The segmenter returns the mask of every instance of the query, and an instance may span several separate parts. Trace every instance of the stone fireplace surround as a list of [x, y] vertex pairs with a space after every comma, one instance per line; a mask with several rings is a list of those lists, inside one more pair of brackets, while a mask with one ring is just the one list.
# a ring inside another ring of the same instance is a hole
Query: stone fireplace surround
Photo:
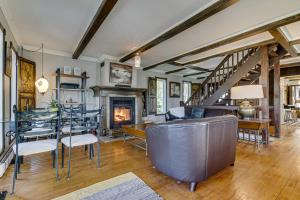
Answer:
[[144, 112], [145, 100], [146, 100], [143, 93], [147, 91], [147, 89], [143, 88], [122, 87], [100, 86], [91, 86], [93, 87], [89, 87], [94, 91], [94, 96], [99, 98], [99, 104], [104, 107], [104, 112], [103, 125], [105, 129], [105, 130], [109, 132], [106, 134], [111, 134], [112, 129], [111, 131], [110, 125], [111, 121], [111, 115], [110, 111], [111, 105], [110, 106], [111, 101], [111, 97], [115, 97], [126, 98], [130, 97], [135, 99], [135, 120], [134, 118], [135, 123], [142, 123], [142, 113]]

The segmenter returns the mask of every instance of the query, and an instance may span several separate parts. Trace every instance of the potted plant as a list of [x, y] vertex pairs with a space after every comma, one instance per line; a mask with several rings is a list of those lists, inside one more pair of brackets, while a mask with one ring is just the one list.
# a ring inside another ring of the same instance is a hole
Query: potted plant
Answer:
[[57, 101], [52, 99], [49, 105], [49, 111], [52, 112], [57, 112], [58, 110], [58, 102]]

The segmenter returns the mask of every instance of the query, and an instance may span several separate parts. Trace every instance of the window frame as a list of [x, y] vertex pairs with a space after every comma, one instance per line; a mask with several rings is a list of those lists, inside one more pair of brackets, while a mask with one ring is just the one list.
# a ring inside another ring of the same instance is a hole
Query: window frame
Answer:
[[[5, 41], [6, 31], [1, 23], [0, 24], [0, 29], [2, 32], [3, 37], [2, 38], [3, 45], [2, 46], [2, 66], [1, 81], [2, 88], [0, 88], [2, 97], [1, 95], [0, 97], [2, 102], [1, 107], [2, 111], [1, 116], [2, 119], [0, 119], [2, 121], [4, 120], [5, 111], [4, 106], [5, 97], [4, 96], [4, 78], [6, 63], [6, 46]], [[3, 152], [4, 152], [6, 147], [5, 142], [5, 126], [2, 122], [1, 126], [1, 143], [0, 156], [0, 158]]]
[[[156, 112], [155, 114], [156, 116], [165, 115], [168, 109], [168, 94], [167, 96], [168, 92], [168, 79], [166, 78], [159, 77], [155, 77], [156, 85]], [[158, 100], [157, 102], [158, 99], [157, 94], [158, 96], [157, 89], [157, 80], [160, 79], [165, 81], [165, 102], [164, 100], [165, 105], [165, 109], [164, 113], [157, 113], [157, 106], [158, 108], [157, 104]]]

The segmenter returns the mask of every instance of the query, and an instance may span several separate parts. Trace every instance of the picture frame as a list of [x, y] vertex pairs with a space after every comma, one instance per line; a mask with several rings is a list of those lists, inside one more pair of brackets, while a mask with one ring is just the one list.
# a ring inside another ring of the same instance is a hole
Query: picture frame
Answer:
[[180, 98], [181, 90], [181, 84], [178, 82], [169, 82], [169, 97], [174, 98]]
[[116, 63], [111, 62], [110, 65], [110, 72], [109, 81], [110, 83], [114, 83], [122, 85], [131, 85], [132, 83], [132, 76], [133, 68], [132, 66]]

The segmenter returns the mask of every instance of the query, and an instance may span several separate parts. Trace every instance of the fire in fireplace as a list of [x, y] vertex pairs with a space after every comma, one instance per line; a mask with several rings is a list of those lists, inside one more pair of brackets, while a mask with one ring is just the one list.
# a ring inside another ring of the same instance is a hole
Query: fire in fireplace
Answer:
[[123, 125], [128, 124], [134, 124], [135, 122], [135, 98], [133, 97], [110, 97], [110, 129], [119, 128]]
[[126, 121], [130, 121], [131, 119], [131, 108], [123, 107], [116, 107], [114, 110], [114, 121], [117, 122]]

